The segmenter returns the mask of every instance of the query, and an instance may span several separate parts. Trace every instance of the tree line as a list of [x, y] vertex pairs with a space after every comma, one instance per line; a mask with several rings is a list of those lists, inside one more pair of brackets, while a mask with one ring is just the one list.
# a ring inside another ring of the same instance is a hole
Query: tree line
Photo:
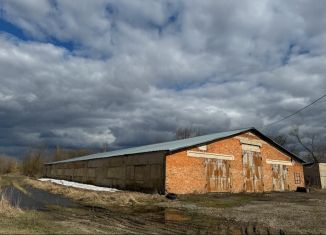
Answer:
[[76, 149], [67, 149], [56, 147], [55, 151], [50, 151], [43, 146], [37, 146], [29, 149], [23, 157], [21, 161], [15, 158], [3, 155], [4, 156], [0, 156], [0, 174], [17, 174], [17, 173], [32, 177], [42, 176], [44, 167], [44, 163], [48, 162], [64, 160], [81, 156], [92, 154], [93, 152], [92, 150], [84, 148]]

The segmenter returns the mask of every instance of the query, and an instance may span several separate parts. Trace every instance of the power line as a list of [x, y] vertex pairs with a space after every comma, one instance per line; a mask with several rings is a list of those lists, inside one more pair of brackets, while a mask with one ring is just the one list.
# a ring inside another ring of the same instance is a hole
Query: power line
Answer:
[[322, 96], [317, 99], [311, 103], [298, 110], [291, 114], [277, 121], [276, 121], [264, 126], [265, 127], [267, 127], [275, 124], [285, 120], [286, 119], [287, 119], [297, 114], [302, 111], [318, 102], [320, 100], [326, 97], [326, 94]]

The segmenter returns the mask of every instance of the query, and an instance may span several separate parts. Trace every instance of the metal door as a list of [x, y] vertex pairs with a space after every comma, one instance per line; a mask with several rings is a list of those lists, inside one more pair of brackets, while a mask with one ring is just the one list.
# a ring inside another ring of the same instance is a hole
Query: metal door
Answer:
[[262, 192], [264, 187], [263, 181], [262, 162], [262, 158], [259, 152], [250, 151], [246, 150], [243, 150], [243, 173], [244, 179], [243, 190], [246, 192]]
[[230, 191], [231, 187], [230, 168], [230, 166], [229, 161], [225, 160], [215, 159], [205, 159], [206, 175], [206, 191], [209, 192], [226, 192]]
[[272, 172], [273, 186], [273, 190], [276, 191], [282, 191], [286, 190], [287, 182], [287, 178], [288, 170], [286, 165], [274, 164], [272, 166]]

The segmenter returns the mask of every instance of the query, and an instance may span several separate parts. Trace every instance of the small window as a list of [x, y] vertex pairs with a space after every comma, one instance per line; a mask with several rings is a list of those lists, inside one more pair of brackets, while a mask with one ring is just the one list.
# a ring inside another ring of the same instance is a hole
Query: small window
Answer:
[[295, 184], [301, 184], [301, 174], [299, 173], [294, 173], [294, 176]]

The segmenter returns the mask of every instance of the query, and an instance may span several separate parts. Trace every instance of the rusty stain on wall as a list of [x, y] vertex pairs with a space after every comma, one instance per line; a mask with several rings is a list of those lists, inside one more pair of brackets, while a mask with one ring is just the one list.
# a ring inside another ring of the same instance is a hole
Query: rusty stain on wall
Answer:
[[[287, 166], [288, 173], [286, 188], [289, 186], [289, 190], [294, 191], [298, 187], [303, 187], [305, 183], [296, 184], [293, 175], [297, 173], [303, 174], [302, 164], [288, 155], [280, 151], [272, 145], [259, 139], [259, 137], [245, 133], [234, 137], [207, 144], [207, 152], [217, 155], [229, 156], [233, 156], [233, 160], [224, 159], [229, 166], [229, 183], [223, 190], [219, 190], [219, 192], [229, 192], [236, 193], [245, 191], [250, 192], [266, 192], [273, 191], [272, 164], [283, 164], [292, 163]], [[191, 193], [201, 193], [212, 192], [218, 188], [222, 188], [220, 182], [226, 179], [220, 176], [220, 180], [213, 175], [216, 170], [216, 158], [204, 158], [205, 153], [202, 157], [193, 157], [189, 156], [189, 151], [198, 152], [198, 148], [192, 148], [171, 154], [166, 157], [166, 191], [180, 194]], [[246, 138], [247, 142], [241, 143], [240, 138]], [[250, 152], [244, 156], [244, 151]], [[272, 160], [272, 163], [266, 162]], [[246, 187], [250, 189], [246, 191]], [[254, 141], [247, 141], [249, 139]]]
[[230, 166], [229, 161], [227, 160], [215, 159], [210, 159], [206, 158], [204, 162], [206, 171], [206, 191], [209, 192], [226, 192], [230, 191], [231, 187]]
[[273, 190], [276, 191], [282, 191], [287, 190], [289, 186], [287, 184], [287, 178], [288, 170], [286, 165], [274, 164], [272, 166], [272, 172]]
[[244, 184], [243, 188], [245, 192], [262, 192], [264, 187], [263, 182], [262, 162], [262, 158], [259, 152], [249, 151], [247, 150], [243, 150], [243, 166]]

